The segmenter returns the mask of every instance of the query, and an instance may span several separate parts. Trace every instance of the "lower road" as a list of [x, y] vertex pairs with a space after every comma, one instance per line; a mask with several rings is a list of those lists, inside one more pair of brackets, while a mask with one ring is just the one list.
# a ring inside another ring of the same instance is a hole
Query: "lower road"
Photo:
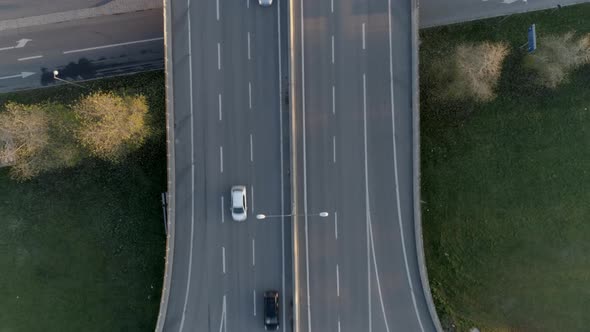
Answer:
[[484, 0], [452, 0], [448, 1], [430, 0], [420, 0], [420, 27], [428, 27], [468, 21], [517, 13], [552, 8], [557, 9], [558, 5], [563, 6], [586, 2], [588, 0]]
[[[416, 104], [412, 103], [413, 56], [412, 35], [412, 2], [399, 0], [333, 1], [294, 0], [292, 16], [294, 37], [293, 56], [295, 133], [296, 185], [295, 191], [298, 214], [303, 215], [295, 220], [295, 238], [297, 278], [298, 330], [307, 332], [320, 331], [348, 331], [387, 332], [391, 331], [426, 332], [435, 331], [435, 324], [430, 314], [420, 277], [414, 219], [414, 157], [413, 153]], [[320, 218], [313, 214], [322, 211], [330, 211], [330, 218]]]
[[57, 69], [60, 73], [58, 77], [65, 79], [83, 80], [163, 68], [164, 62], [164, 45], [162, 8], [144, 11], [47, 25], [28, 27], [16, 30], [8, 30], [0, 32], [0, 93], [22, 89], [50, 86], [61, 82], [54, 81], [52, 72]]

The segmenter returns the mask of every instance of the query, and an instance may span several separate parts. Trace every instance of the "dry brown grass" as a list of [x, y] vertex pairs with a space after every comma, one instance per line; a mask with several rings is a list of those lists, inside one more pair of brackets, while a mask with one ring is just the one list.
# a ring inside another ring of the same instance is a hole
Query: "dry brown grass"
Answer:
[[439, 88], [435, 94], [438, 98], [445, 99], [473, 99], [477, 101], [486, 102], [495, 98], [495, 88], [502, 72], [502, 65], [509, 52], [509, 45], [504, 43], [483, 42], [479, 44], [463, 44], [456, 47], [449, 57], [439, 59], [432, 67], [434, 77]]
[[540, 39], [538, 48], [534, 53], [527, 56], [526, 65], [536, 71], [539, 75], [540, 83], [545, 86], [551, 88], [556, 88], [558, 85], [567, 81], [568, 74], [573, 70], [585, 64], [590, 63], [590, 34], [584, 35], [576, 39], [574, 32], [569, 32], [562, 35], [552, 35]]

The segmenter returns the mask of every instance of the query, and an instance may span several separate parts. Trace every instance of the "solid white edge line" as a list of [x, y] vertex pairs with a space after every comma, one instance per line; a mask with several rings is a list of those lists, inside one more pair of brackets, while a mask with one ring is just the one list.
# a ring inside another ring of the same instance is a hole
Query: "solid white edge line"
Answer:
[[366, 223], [366, 238], [367, 260], [367, 273], [368, 277], [367, 281], [368, 291], [368, 314], [369, 322], [368, 320], [369, 327], [368, 332], [372, 332], [372, 312], [371, 289], [370, 258], [371, 260], [370, 251], [369, 221], [370, 215], [370, 211], [369, 213], [370, 205], [368, 189], [368, 170], [367, 147], [367, 135], [366, 112], [366, 75], [367, 74], [363, 73], [363, 122], [364, 144], [364, 165], [365, 187], [365, 201], [366, 217], [365, 215]]
[[385, 310], [383, 298], [381, 288], [379, 275], [377, 262], [376, 261], [376, 256], [374, 246], [374, 241], [372, 229], [372, 224], [373, 223], [369, 222], [370, 237], [371, 245], [372, 256], [373, 260], [373, 264], [375, 272], [377, 287], [383, 318], [385, 323], [386, 331], [386, 332], [390, 332], [387, 316]]
[[[187, 308], [189, 295], [191, 286], [192, 272], [192, 263], [194, 236], [195, 201], [195, 169], [194, 146], [194, 106], [193, 95], [191, 92], [189, 100], [190, 117], [191, 147], [191, 193], [192, 197], [191, 202], [191, 220], [190, 241], [188, 262], [187, 277], [186, 290], [181, 319], [179, 328], [179, 332], [183, 331]], [[191, 0], [187, 0], [187, 16], [188, 38], [189, 77], [189, 90], [193, 92], [192, 67], [192, 62], [191, 23], [190, 16]]]
[[[81, 52], [94, 50], [114, 47], [134, 44], [141, 43], [151, 42], [154, 41], [162, 40], [165, 38], [163, 37], [159, 37], [157, 38], [153, 38], [141, 40], [112, 44], [105, 45], [80, 49], [70, 50], [62, 52], [64, 54], [76, 53]], [[190, 44], [189, 46], [189, 54], [191, 53], [190, 48], [191, 50]], [[189, 25], [190, 27], [190, 22]], [[190, 37], [190, 32], [189, 35]]]
[[302, 135], [303, 151], [303, 173], [304, 209], [304, 231], [306, 254], [305, 252], [306, 274], [306, 286], [307, 312], [308, 318], [307, 323], [308, 327], [307, 332], [312, 332], [311, 324], [310, 293], [309, 253], [308, 224], [307, 188], [306, 150], [306, 128], [305, 85], [305, 52], [304, 29], [304, 22], [303, 15], [304, 11], [303, 4], [304, 0], [300, 0], [300, 22], [301, 44], [301, 61], [302, 107], [302, 123], [303, 131]]
[[389, 53], [390, 59], [389, 63], [390, 67], [390, 78], [389, 76], [390, 84], [391, 112], [392, 124], [392, 136], [393, 148], [394, 170], [396, 197], [397, 210], [401, 241], [407, 278], [411, 293], [412, 300], [414, 305], [414, 309], [421, 331], [424, 332], [424, 328], [418, 311], [417, 305], [410, 274], [405, 242], [403, 226], [401, 214], [401, 206], [399, 192], [399, 182], [397, 162], [397, 157], [395, 121], [395, 108], [393, 68], [393, 54], [392, 37], [391, 0], [388, 0], [388, 31]]
[[[285, 293], [285, 248], [284, 203], [284, 188], [283, 169], [284, 165], [283, 158], [283, 122], [282, 117], [283, 109], [283, 105], [281, 96], [282, 92], [282, 68], [281, 39], [281, 24], [280, 5], [282, 1], [278, 0], [277, 3], [277, 25], [279, 68], [278, 68], [279, 104], [279, 122], [280, 128], [279, 132], [280, 136], [279, 143], [280, 141], [280, 173], [281, 205], [281, 253], [282, 257], [281, 266], [281, 276], [282, 274], [281, 283], [281, 290], [284, 295]], [[287, 322], [286, 313], [285, 296], [281, 296], [281, 301], [283, 322]], [[283, 324], [283, 332], [286, 332], [287, 324]]]
[[219, 41], [217, 44], [217, 53], [218, 57], [217, 55], [218, 63], [218, 70], [221, 70], [221, 46]]
[[226, 274], [226, 265], [225, 252], [225, 248], [226, 247], [222, 246], [222, 268], [223, 274]]
[[249, 137], [250, 147], [250, 161], [253, 162], [253, 138], [251, 133]]
[[218, 95], [219, 114], [219, 121], [222, 121], [222, 95], [220, 92]]
[[20, 58], [17, 59], [17, 61], [23, 61], [35, 59], [43, 58], [43, 55], [35, 55], [37, 56], [32, 56]]
[[219, 149], [220, 155], [220, 173], [223, 173], [223, 148], [221, 145]]

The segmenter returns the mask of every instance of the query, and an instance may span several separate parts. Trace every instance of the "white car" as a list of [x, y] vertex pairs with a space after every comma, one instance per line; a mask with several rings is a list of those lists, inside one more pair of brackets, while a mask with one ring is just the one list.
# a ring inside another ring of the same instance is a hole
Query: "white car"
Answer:
[[247, 216], [247, 206], [246, 187], [242, 185], [236, 185], [231, 188], [231, 208], [230, 208], [233, 220], [238, 221], [242, 221], [246, 220]]
[[267, 7], [272, 5], [273, 0], [258, 0], [260, 6]]

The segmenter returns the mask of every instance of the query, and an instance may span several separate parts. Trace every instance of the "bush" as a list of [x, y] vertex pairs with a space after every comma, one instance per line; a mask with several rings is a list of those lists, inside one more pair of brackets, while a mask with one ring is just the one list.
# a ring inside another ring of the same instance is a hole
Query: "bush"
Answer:
[[140, 147], [151, 134], [153, 130], [149, 116], [146, 97], [140, 96], [117, 95], [111, 92], [97, 92], [84, 97], [72, 107], [80, 125], [77, 131], [76, 135], [82, 145], [93, 155], [99, 158], [113, 162], [118, 162], [126, 155]]
[[81, 156], [81, 151], [72, 137], [72, 127], [61, 120], [59, 115], [63, 113], [65, 107], [57, 104], [34, 105], [26, 105], [15, 103], [6, 103], [4, 112], [0, 113], [0, 128], [2, 144], [0, 144], [0, 156], [9, 158], [13, 160], [10, 171], [13, 178], [21, 181], [29, 179], [43, 172], [75, 165]]
[[485, 42], [478, 44], [464, 44], [457, 46], [449, 56], [439, 58], [431, 68], [430, 76], [437, 82], [432, 82], [436, 88], [432, 92], [437, 99], [446, 100], [459, 100], [472, 99], [482, 102], [487, 102], [496, 97], [494, 91], [501, 74], [503, 62], [509, 52], [509, 46], [505, 43], [498, 43]]
[[562, 35], [556, 35], [548, 36], [539, 40], [539, 46], [535, 53], [529, 54], [525, 60], [525, 65], [537, 72], [541, 84], [546, 87], [551, 88], [556, 88], [559, 84], [567, 81], [567, 77], [569, 72], [582, 65], [590, 63], [590, 34], [587, 34], [577, 39], [574, 39], [575, 33], [569, 32]]

